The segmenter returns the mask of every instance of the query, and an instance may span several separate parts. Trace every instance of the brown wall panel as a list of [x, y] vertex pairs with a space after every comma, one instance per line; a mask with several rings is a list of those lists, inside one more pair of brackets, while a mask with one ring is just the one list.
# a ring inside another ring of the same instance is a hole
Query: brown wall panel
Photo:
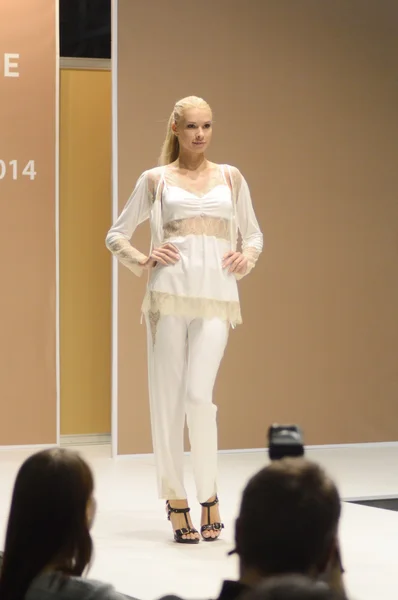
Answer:
[[61, 73], [60, 88], [61, 95], [60, 138], [60, 348], [61, 370], [61, 435], [110, 433], [111, 393], [110, 379], [111, 361], [110, 345], [111, 333], [111, 263], [104, 244], [104, 238], [111, 221], [111, 71], [105, 71], [63, 69]]
[[[214, 108], [215, 126], [210, 159], [238, 166], [248, 180], [265, 239], [264, 252], [254, 272], [240, 284], [244, 324], [233, 331], [216, 388], [221, 448], [251, 448], [264, 446], [267, 425], [272, 421], [297, 422], [304, 427], [307, 443], [320, 444], [397, 440], [398, 434], [398, 312], [397, 226], [398, 218], [398, 80], [396, 76], [398, 4], [385, 0], [337, 0], [333, 2], [272, 0], [203, 0], [200, 4], [184, 0], [135, 2], [118, 0], [118, 151], [119, 209], [124, 204], [140, 172], [155, 165], [170, 111], [177, 98], [191, 94], [203, 95]], [[147, 394], [145, 332], [139, 324], [139, 310], [146, 283], [120, 267], [119, 291], [118, 450], [121, 454], [151, 451]], [[134, 245], [147, 252], [149, 227], [144, 226], [134, 239]]]
[[0, 256], [1, 287], [0, 298], [0, 445], [50, 444], [56, 442], [56, 242], [55, 224], [56, 190], [56, 3], [45, 0], [1, 0], [0, 7], [0, 202], [1, 217]]

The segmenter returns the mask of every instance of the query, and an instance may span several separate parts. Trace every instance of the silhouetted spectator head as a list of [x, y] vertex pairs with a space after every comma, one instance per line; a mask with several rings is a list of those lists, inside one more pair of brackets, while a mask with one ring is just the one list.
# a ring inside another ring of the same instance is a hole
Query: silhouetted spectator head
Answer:
[[268, 579], [255, 588], [243, 595], [241, 600], [346, 600], [346, 597], [331, 589], [323, 583], [319, 583], [307, 577], [298, 575], [285, 575]]
[[295, 458], [274, 461], [250, 479], [243, 493], [239, 515], [236, 524], [236, 552], [240, 557], [241, 573], [249, 571], [262, 577], [279, 574], [294, 573], [316, 576], [324, 571], [328, 565], [332, 555], [336, 552], [337, 535], [341, 506], [338, 490], [333, 482], [318, 465], [307, 460]]
[[39, 452], [27, 459], [19, 470], [14, 486], [5, 543], [3, 563], [0, 578], [0, 597], [4, 600], [22, 600], [33, 579], [46, 568], [50, 567], [67, 575], [81, 575], [90, 564], [92, 553], [92, 540], [89, 531], [95, 514], [94, 485], [92, 472], [86, 462], [75, 452], [57, 448]]

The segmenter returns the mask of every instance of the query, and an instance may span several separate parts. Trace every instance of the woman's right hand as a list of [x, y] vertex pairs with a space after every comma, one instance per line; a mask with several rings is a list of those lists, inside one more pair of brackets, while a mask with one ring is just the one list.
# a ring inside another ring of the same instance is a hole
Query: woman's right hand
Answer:
[[165, 265], [169, 265], [174, 264], [179, 260], [179, 251], [172, 243], [167, 243], [153, 250], [152, 253], [148, 258], [142, 265], [146, 269], [151, 269], [158, 263]]

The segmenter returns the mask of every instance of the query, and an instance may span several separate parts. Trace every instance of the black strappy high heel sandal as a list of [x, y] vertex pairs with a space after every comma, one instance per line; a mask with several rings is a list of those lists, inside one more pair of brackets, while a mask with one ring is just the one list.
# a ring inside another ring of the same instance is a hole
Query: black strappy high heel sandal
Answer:
[[174, 538], [175, 542], [179, 543], [188, 544], [195, 544], [199, 543], [199, 538], [183, 538], [184, 535], [186, 535], [198, 533], [196, 529], [190, 526], [187, 515], [190, 511], [190, 508], [174, 508], [170, 506], [170, 502], [166, 501], [167, 510], [168, 516], [168, 520], [171, 521], [171, 513], [184, 514], [187, 527], [179, 529], [174, 531]]
[[[201, 506], [207, 508], [207, 521], [209, 522], [201, 527], [201, 531], [202, 537], [204, 541], [211, 541], [209, 542], [215, 541], [218, 539], [222, 529], [224, 528], [224, 524], [219, 522], [211, 523], [210, 514], [210, 508], [216, 505], [219, 501], [217, 495], [215, 500], [211, 502], [207, 502], [201, 503]], [[219, 534], [215, 537], [206, 537], [202, 535], [206, 531], [210, 531], [219, 532]]]

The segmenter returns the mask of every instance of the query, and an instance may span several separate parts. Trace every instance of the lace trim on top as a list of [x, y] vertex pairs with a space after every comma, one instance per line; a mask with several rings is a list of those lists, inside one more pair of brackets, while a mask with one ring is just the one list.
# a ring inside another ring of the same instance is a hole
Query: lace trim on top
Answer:
[[229, 322], [234, 326], [242, 323], [240, 304], [238, 301], [225, 301], [214, 299], [182, 296], [161, 292], [148, 290], [145, 295], [142, 307], [142, 312], [148, 315], [150, 321], [153, 341], [155, 340], [157, 324], [161, 315], [172, 315], [206, 319], [217, 318]]
[[247, 268], [246, 272], [241, 274], [237, 273], [235, 275], [236, 279], [239, 280], [245, 276], [249, 274], [254, 267], [261, 253], [259, 250], [251, 246], [249, 246], [242, 250], [242, 254], [247, 258], [248, 262]]
[[[167, 166], [164, 171], [164, 177], [166, 185], [178, 187], [196, 196], [201, 197], [209, 193], [212, 189], [218, 185], [228, 185], [226, 182], [226, 173], [223, 175], [223, 167], [220, 165], [214, 165], [214, 167], [210, 168], [206, 173], [194, 180], [187, 175], [182, 174], [172, 167]], [[226, 172], [226, 167], [224, 169]]]
[[170, 166], [162, 167], [156, 167], [148, 172], [148, 189], [151, 202], [155, 202], [157, 191], [162, 189], [162, 180], [163, 176], [166, 184], [179, 187], [194, 195], [201, 197], [209, 193], [212, 189], [218, 185], [227, 185], [233, 192], [234, 202], [237, 202], [242, 183], [242, 176], [238, 169], [234, 167], [228, 167], [227, 165], [215, 164], [208, 174], [207, 179], [203, 182], [200, 177], [196, 180], [191, 180], [188, 176], [180, 174]]
[[147, 260], [147, 257], [131, 245], [129, 241], [119, 236], [118, 238], [108, 241], [108, 248], [118, 259], [121, 263], [137, 275], [141, 275], [143, 269], [141, 265]]
[[247, 258], [249, 267], [250, 267], [250, 270], [254, 267], [260, 255], [260, 251], [252, 246], [245, 248], [242, 252], [242, 254]]
[[166, 240], [172, 237], [184, 237], [188, 235], [200, 235], [211, 236], [228, 241], [230, 237], [230, 221], [227, 219], [205, 216], [195, 216], [195, 217], [170, 221], [164, 225], [164, 239]]

